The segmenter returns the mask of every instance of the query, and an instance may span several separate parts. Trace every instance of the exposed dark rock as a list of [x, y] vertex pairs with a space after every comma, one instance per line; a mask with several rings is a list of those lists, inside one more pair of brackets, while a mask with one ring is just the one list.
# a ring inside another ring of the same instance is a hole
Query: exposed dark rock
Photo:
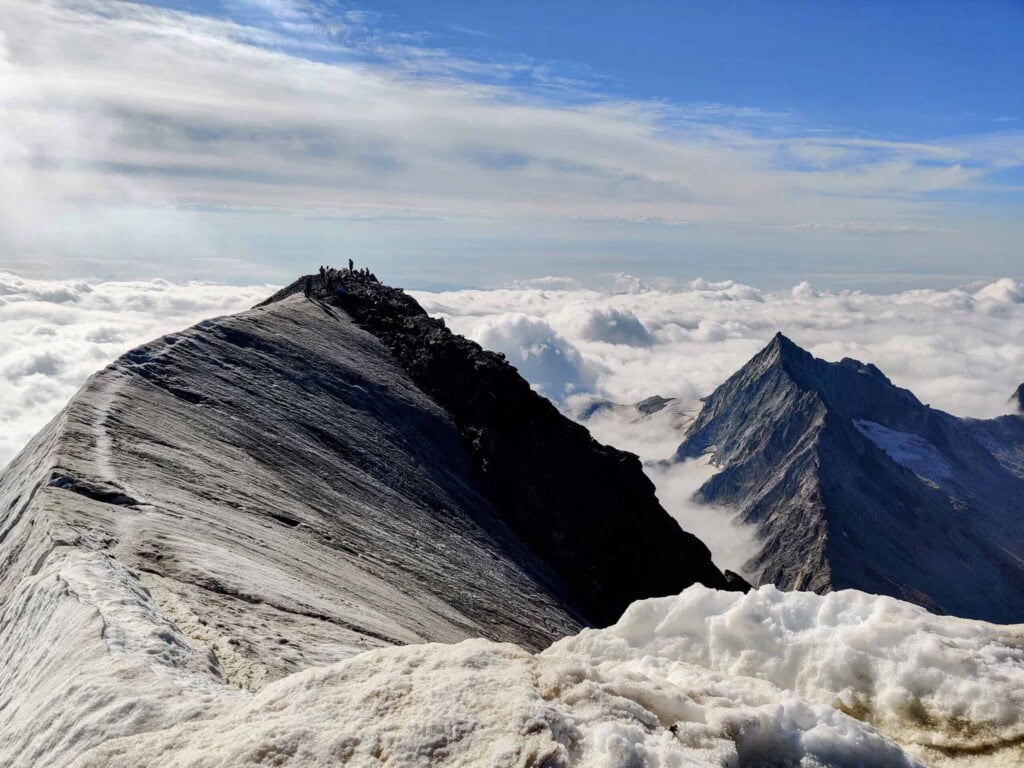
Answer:
[[731, 591], [741, 591], [745, 592], [749, 591], [752, 587], [742, 576], [730, 570], [726, 569], [724, 572], [724, 576], [729, 586]]
[[[606, 624], [615, 621], [627, 605], [638, 598], [676, 593], [694, 582], [725, 589], [735, 586], [712, 564], [708, 548], [693, 535], [684, 532], [661, 507], [637, 457], [595, 442], [586, 429], [563, 416], [549, 401], [536, 393], [503, 357], [449, 331], [441, 320], [432, 318], [405, 292], [379, 284], [372, 276], [344, 271], [325, 287], [317, 279], [313, 298], [343, 311], [384, 343], [415, 383], [450, 414], [459, 430], [481, 488], [502, 519], [567, 586], [570, 602], [589, 623]], [[269, 300], [302, 291], [304, 277]]]
[[673, 398], [666, 398], [658, 396], [651, 396], [637, 403], [636, 407], [639, 412], [644, 415], [651, 415], [660, 411], [673, 401]]
[[836, 364], [818, 360], [779, 333], [768, 346], [708, 397], [676, 455], [680, 460], [708, 453], [721, 470], [700, 489], [705, 501], [734, 507], [745, 522], [757, 525], [762, 548], [746, 567], [758, 580], [789, 588], [823, 591], [849, 587], [900, 597], [939, 611], [1000, 621], [1024, 619], [1024, 433], [1015, 417], [989, 421], [961, 420], [922, 404], [910, 391], [894, 386], [877, 367], [847, 358]]

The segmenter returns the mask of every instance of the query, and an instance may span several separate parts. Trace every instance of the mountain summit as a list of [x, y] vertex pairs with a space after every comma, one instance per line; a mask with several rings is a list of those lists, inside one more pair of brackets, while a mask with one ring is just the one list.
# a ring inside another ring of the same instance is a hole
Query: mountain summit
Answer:
[[895, 386], [876, 366], [848, 358], [834, 364], [816, 358], [780, 334], [705, 400], [676, 454], [679, 460], [705, 455], [721, 470], [699, 490], [704, 501], [734, 507], [745, 522], [756, 525], [762, 548], [747, 565], [758, 581], [788, 588], [825, 591], [850, 587], [900, 597], [942, 612], [999, 621], [1024, 620], [1024, 420], [1015, 415], [987, 421], [959, 419], [923, 404], [909, 391]]
[[[126, 691], [132, 691], [134, 719], [187, 718], [180, 689], [256, 689], [297, 670], [346, 658], [368, 648], [482, 636], [538, 649], [586, 624], [609, 624], [636, 598], [675, 593], [696, 582], [727, 589], [732, 583], [713, 565], [706, 546], [684, 531], [662, 509], [636, 457], [599, 444], [534, 392], [501, 357], [449, 332], [401, 291], [381, 285], [368, 275], [347, 272], [305, 296], [306, 277], [251, 311], [206, 321], [138, 347], [95, 375], [0, 475], [0, 730], [0, 764], [65, 765], [71, 732], [75, 751], [115, 735]], [[111, 725], [90, 730], [72, 725], [82, 710]]]

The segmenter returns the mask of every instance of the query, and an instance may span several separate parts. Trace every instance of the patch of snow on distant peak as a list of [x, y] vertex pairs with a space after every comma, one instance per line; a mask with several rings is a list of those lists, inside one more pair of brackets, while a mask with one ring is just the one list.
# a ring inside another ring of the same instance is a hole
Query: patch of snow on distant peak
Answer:
[[939, 484], [952, 477], [952, 470], [946, 458], [930, 441], [918, 435], [894, 430], [872, 421], [854, 418], [854, 425], [860, 432], [898, 464], [906, 467], [918, 475]]

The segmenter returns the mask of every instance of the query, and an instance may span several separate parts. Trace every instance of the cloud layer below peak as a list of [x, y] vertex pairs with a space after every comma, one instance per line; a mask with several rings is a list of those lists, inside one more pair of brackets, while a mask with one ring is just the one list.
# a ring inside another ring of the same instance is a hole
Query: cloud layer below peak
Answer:
[[126, 351], [157, 336], [185, 327], [211, 316], [236, 312], [251, 306], [274, 291], [272, 286], [235, 287], [202, 283], [175, 284], [162, 280], [122, 282], [56, 281], [27, 280], [0, 271], [0, 463], [3, 467], [45, 423], [55, 415], [88, 377]]
[[[988, 417], [1011, 412], [1010, 395], [1024, 379], [1024, 285], [1010, 277], [967, 289], [909, 291], [885, 295], [816, 290], [806, 281], [787, 291], [769, 292], [736, 282], [696, 280], [682, 287], [656, 286], [619, 274], [602, 290], [574, 287], [571, 280], [547, 278], [506, 289], [413, 293], [427, 311], [444, 318], [453, 329], [503, 353], [539, 391], [570, 406], [576, 398], [600, 397], [631, 403], [653, 395], [695, 398], [707, 395], [781, 330], [817, 356], [833, 360], [851, 356], [878, 365], [898, 385], [910, 388], [924, 401], [958, 415]], [[274, 292], [274, 285], [236, 286], [158, 280], [117, 282], [28, 280], [0, 272], [0, 466], [6, 463], [66, 402], [89, 375], [134, 346], [207, 317], [241, 311]], [[653, 460], [669, 435], [641, 436], [653, 444], [637, 447], [623, 434], [620, 444]]]
[[[908, 291], [884, 295], [847, 291], [818, 291], [805, 281], [788, 291], [768, 292], [731, 281], [710, 282], [698, 279], [679, 289], [646, 287], [641, 284], [609, 290], [521, 288], [517, 289], [416, 294], [428, 311], [442, 315], [455, 330], [505, 353], [542, 392], [557, 400], [588, 392], [620, 402], [635, 402], [655, 394], [690, 399], [705, 396], [741, 366], [780, 330], [817, 356], [830, 360], [852, 357], [878, 365], [898, 385], [912, 389], [923, 401], [961, 416], [990, 417], [1010, 412], [1009, 397], [1024, 377], [1024, 284], [1009, 277], [968, 289]], [[542, 347], [558, 350], [557, 365], [545, 369], [533, 351]]]

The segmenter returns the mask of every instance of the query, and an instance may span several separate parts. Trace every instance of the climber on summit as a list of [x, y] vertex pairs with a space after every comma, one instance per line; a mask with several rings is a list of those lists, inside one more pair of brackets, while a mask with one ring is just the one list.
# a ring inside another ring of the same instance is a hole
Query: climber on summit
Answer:
[[350, 257], [348, 260], [348, 270], [351, 275], [354, 271], [354, 263], [353, 261]]
[[326, 269], [322, 264], [319, 268], [320, 282], [322, 287], [325, 287], [327, 282], [326, 279]]
[[308, 300], [311, 296], [313, 288], [313, 282], [312, 277], [307, 276], [305, 281], [304, 288], [304, 295]]

